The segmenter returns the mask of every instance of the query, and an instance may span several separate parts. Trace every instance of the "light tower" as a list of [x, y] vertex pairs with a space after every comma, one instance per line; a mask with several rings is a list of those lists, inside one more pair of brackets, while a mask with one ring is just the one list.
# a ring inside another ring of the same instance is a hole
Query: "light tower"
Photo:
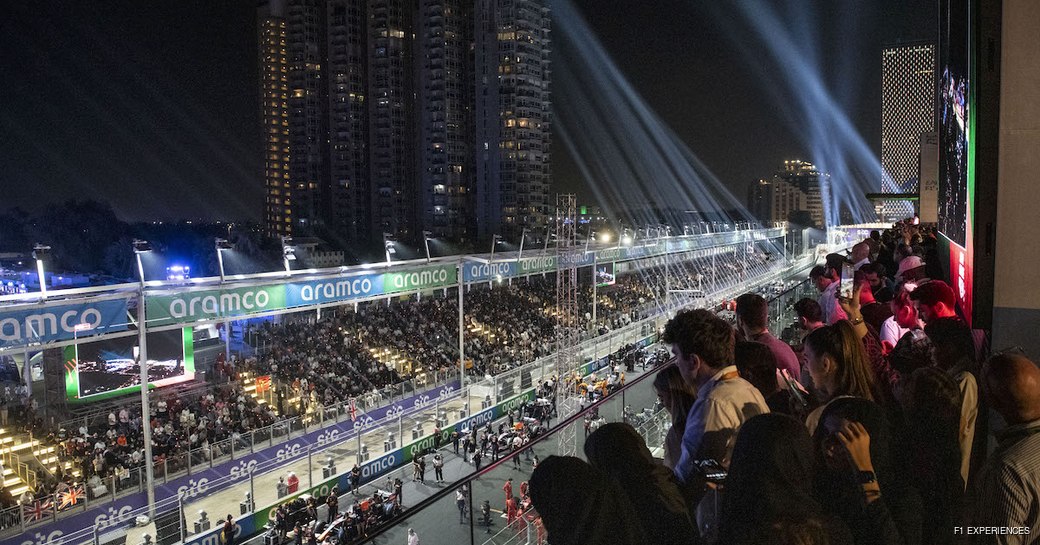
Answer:
[[[556, 252], [557, 266], [557, 284], [556, 288], [557, 304], [556, 314], [557, 358], [556, 362], [558, 411], [562, 415], [572, 415], [579, 404], [574, 397], [573, 389], [562, 388], [566, 380], [580, 364], [577, 346], [580, 341], [580, 333], [581, 327], [577, 296], [578, 292], [577, 265], [581, 257], [581, 249], [577, 243], [576, 199], [574, 194], [562, 194], [557, 196], [556, 213], [555, 212], [557, 240]], [[574, 455], [576, 451], [576, 425], [571, 425], [560, 431], [558, 437], [558, 454], [564, 456]]]

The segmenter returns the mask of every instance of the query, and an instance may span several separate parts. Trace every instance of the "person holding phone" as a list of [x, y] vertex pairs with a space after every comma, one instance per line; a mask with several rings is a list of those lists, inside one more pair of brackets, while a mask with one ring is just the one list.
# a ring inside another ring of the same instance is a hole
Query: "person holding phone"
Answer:
[[847, 396], [828, 405], [813, 436], [813, 443], [817, 461], [817, 469], [814, 481], [815, 496], [829, 515], [838, 518], [848, 526], [856, 544], [889, 545], [920, 545], [922, 541], [922, 503], [920, 495], [911, 485], [892, 454], [901, 451], [893, 446], [894, 437], [882, 406], [866, 399]]

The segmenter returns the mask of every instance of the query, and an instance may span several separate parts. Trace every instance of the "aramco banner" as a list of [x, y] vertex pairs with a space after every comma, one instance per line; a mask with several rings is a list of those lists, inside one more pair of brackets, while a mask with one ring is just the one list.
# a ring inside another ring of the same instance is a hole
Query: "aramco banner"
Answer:
[[249, 287], [234, 287], [206, 290], [190, 291], [167, 295], [146, 296], [148, 326], [152, 327], [236, 318], [322, 304], [340, 303], [387, 295], [446, 287], [457, 283], [457, 268], [453, 265], [437, 265], [407, 271], [354, 275]]
[[127, 299], [113, 299], [115, 300], [91, 301], [75, 304], [19, 306], [9, 310], [0, 307], [0, 348], [9, 348], [69, 340], [94, 335], [128, 330]]

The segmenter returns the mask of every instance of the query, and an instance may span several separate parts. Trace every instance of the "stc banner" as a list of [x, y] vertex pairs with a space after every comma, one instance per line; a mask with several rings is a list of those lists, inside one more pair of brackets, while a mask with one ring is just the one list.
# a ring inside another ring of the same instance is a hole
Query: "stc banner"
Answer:
[[128, 307], [126, 299], [116, 299], [75, 304], [22, 306], [9, 310], [0, 308], [0, 348], [18, 347], [30, 344], [47, 343], [127, 330], [129, 323], [127, 313]]
[[[460, 384], [456, 379], [446, 385], [428, 390], [365, 413], [359, 413], [356, 421], [347, 420], [299, 436], [287, 442], [275, 445], [209, 468], [201, 468], [193, 473], [156, 486], [155, 493], [158, 513], [176, 508], [178, 495], [188, 504], [195, 498], [218, 490], [218, 483], [234, 483], [247, 480], [251, 474], [265, 472], [307, 455], [309, 445], [321, 446], [352, 440], [361, 432], [383, 418], [395, 416], [416, 408], [433, 407], [437, 400], [446, 400], [457, 395]], [[106, 534], [133, 523], [135, 517], [147, 508], [147, 495], [143, 492], [122, 497], [114, 501], [92, 500], [90, 506], [81, 513], [62, 518], [56, 522], [32, 527], [23, 535], [16, 535], [0, 541], [0, 545], [44, 545], [50, 543], [61, 543], [61, 537], [91, 527], [98, 527], [98, 534]], [[403, 448], [366, 463], [362, 468], [365, 483], [403, 463]], [[185, 544], [219, 545], [217, 538], [221, 527], [217, 522], [214, 532], [191, 536]], [[237, 519], [244, 535], [250, 535], [260, 530], [267, 519], [254, 529], [252, 521], [260, 519], [251, 515]], [[312, 490], [324, 489], [326, 495], [338, 479], [332, 479], [317, 486]], [[345, 484], [340, 484], [340, 490], [347, 490]]]

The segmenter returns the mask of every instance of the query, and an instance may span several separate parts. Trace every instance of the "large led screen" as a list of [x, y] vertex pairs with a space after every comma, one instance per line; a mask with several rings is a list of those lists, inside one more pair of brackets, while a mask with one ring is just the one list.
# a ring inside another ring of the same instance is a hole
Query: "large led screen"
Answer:
[[940, 231], [951, 241], [962, 248], [966, 248], [970, 224], [969, 195], [969, 186], [972, 182], [973, 151], [972, 128], [974, 110], [971, 71], [971, 59], [972, 47], [970, 18], [971, 0], [940, 0], [940, 67], [939, 91], [940, 162], [938, 222]]
[[[136, 335], [66, 346], [64, 350], [67, 398], [74, 401], [92, 401], [110, 398], [137, 390], [140, 386], [140, 369], [137, 363], [139, 351]], [[147, 345], [150, 387], [160, 387], [192, 380], [195, 376], [192, 328], [183, 328], [147, 334]]]

